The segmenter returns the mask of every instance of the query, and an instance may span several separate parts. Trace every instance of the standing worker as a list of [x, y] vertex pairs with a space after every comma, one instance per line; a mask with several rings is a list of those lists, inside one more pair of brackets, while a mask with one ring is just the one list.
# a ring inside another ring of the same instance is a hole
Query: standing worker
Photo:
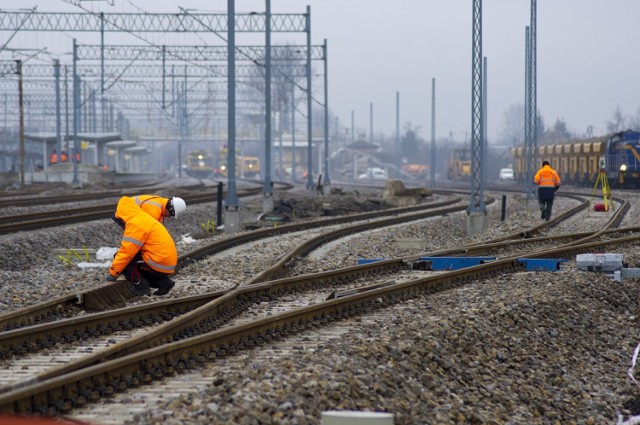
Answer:
[[50, 160], [49, 165], [53, 165], [57, 164], [58, 160], [58, 156], [57, 151], [58, 150], [54, 149], [52, 154], [50, 156]]
[[552, 207], [554, 201], [555, 193], [559, 188], [561, 184], [561, 181], [556, 171], [552, 169], [548, 161], [543, 161], [542, 168], [538, 170], [534, 178], [534, 183], [538, 185], [538, 193], [539, 205], [541, 212], [541, 219], [549, 220], [551, 215]]
[[175, 272], [178, 256], [175, 244], [170, 234], [162, 224], [141, 209], [131, 197], [123, 196], [119, 200], [114, 218], [116, 222], [124, 228], [124, 234], [121, 241], [121, 245], [112, 262], [107, 281], [115, 281], [120, 274], [124, 274], [128, 281], [134, 285], [134, 295], [149, 295], [151, 287], [159, 289], [153, 295], [166, 295], [173, 287], [175, 283], [168, 277]]

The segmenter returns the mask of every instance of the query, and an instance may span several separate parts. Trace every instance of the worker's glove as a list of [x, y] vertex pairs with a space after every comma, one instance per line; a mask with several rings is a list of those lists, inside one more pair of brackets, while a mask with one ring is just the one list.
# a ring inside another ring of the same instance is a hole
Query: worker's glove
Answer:
[[559, 186], [556, 186], [554, 189], [554, 191], [557, 191], [559, 188]]
[[118, 279], [117, 278], [113, 276], [110, 273], [106, 279], [106, 280], [110, 282], [114, 282]]

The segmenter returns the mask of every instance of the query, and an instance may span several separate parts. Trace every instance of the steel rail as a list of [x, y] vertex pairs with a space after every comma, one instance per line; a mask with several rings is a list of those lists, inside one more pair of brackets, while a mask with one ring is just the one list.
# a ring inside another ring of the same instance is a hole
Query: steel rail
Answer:
[[[178, 320], [155, 329], [146, 334], [143, 338], [134, 339], [121, 343], [118, 348], [112, 348], [112, 354], [102, 353], [91, 356], [39, 375], [39, 380], [45, 379], [94, 363], [110, 356], [120, 356], [129, 351], [136, 351], [149, 346], [153, 340], [171, 340], [184, 337], [185, 333], [190, 334], [194, 328], [200, 331], [210, 327], [206, 323], [209, 319], [203, 320], [202, 316], [212, 316], [213, 312], [222, 313], [221, 317], [226, 317], [228, 309], [240, 311], [245, 308], [231, 307], [229, 305], [237, 302], [237, 295], [229, 295], [229, 300], [225, 301], [223, 296], [220, 302], [213, 302], [204, 306], [191, 314], [183, 316]], [[261, 274], [256, 278], [252, 279], [251, 283], [255, 284], [262, 279], [273, 278], [281, 273], [286, 264], [291, 262], [292, 257], [305, 255], [319, 245], [341, 236], [372, 227], [392, 225], [402, 221], [410, 221], [434, 215], [432, 211], [425, 213], [412, 214], [409, 216], [399, 217], [362, 224], [338, 231], [330, 232], [329, 236], [322, 235], [300, 245], [289, 253], [285, 258], [269, 269], [268, 274]], [[342, 271], [338, 271], [341, 280], [347, 279], [347, 274], [351, 280], [360, 275], [367, 269], [382, 267], [387, 263], [383, 262], [372, 266], [361, 266], [352, 268], [342, 277]], [[465, 205], [451, 208], [446, 208], [443, 212], [451, 212], [455, 210], [464, 210]], [[438, 210], [437, 213], [442, 214], [443, 210]], [[292, 282], [298, 282], [294, 278]]]
[[[97, 220], [111, 217], [114, 212], [114, 202], [110, 204], [61, 210], [0, 217], [0, 234], [4, 234], [27, 230], [32, 230], [56, 226], [71, 223], [76, 223]], [[183, 198], [188, 204], [197, 204], [217, 201], [217, 194], [211, 193], [200, 195], [184, 195]], [[262, 188], [252, 188], [239, 191], [238, 196], [243, 197], [256, 195], [262, 192]], [[122, 196], [122, 194], [117, 194], [116, 196]]]
[[[221, 301], [225, 298], [236, 300], [236, 301], [242, 299], [242, 290], [246, 290], [251, 287], [249, 287], [239, 288], [236, 291], [230, 292], [221, 297], [213, 303], [218, 303], [218, 308], [220, 308], [223, 313], [233, 309], [228, 306], [224, 307], [225, 302]], [[405, 262], [402, 260], [388, 260], [390, 261], [375, 263], [364, 268], [382, 267], [388, 264], [392, 264], [395, 267], [399, 267]], [[128, 341], [122, 345], [128, 346], [125, 350], [119, 349], [119, 355], [121, 355], [129, 350], [133, 350], [133, 352], [145, 347], [141, 347], [140, 344], [133, 341]], [[559, 249], [549, 250], [545, 251], [545, 253], [550, 252], [567, 252], [567, 250], [575, 250], [586, 249], [583, 247], [579, 247], [573, 246]], [[203, 329], [203, 325], [202, 321], [194, 311], [188, 314], [195, 316], [188, 320], [194, 320], [198, 323], [195, 323], [199, 329]], [[175, 329], [183, 326], [183, 324], [177, 324], [174, 322], [162, 326], [167, 327]], [[269, 290], [273, 290], [274, 287], [278, 287], [272, 281], [266, 284], [262, 284], [262, 287], [269, 287]], [[73, 366], [66, 365], [63, 369], [66, 370], [72, 370], [77, 367], [77, 363]], [[52, 377], [51, 373], [42, 375], [41, 379], [49, 379]], [[593, 245], [601, 245], [604, 243], [602, 242], [592, 244], [588, 245], [589, 249]], [[640, 236], [638, 237], [633, 237], [627, 239], [633, 241], [637, 240]], [[89, 364], [86, 359], [80, 362], [85, 365]], [[298, 280], [298, 278], [288, 280], [289, 282]], [[169, 340], [176, 339], [175, 333], [172, 338], [169, 338]], [[499, 260], [502, 262], [508, 261], [511, 259]], [[63, 372], [57, 371], [54, 375]], [[276, 291], [281, 291], [280, 287]], [[241, 301], [241, 303], [246, 303], [246, 301]], [[363, 273], [360, 269], [359, 273]], [[510, 260], [515, 261], [515, 258]], [[273, 295], [270, 293], [269, 297]], [[241, 311], [244, 308], [240, 308]], [[225, 316], [222, 313], [221, 316]], [[184, 333], [184, 327], [182, 331]], [[99, 356], [103, 358], [105, 356]], [[326, 272], [323, 274], [327, 274]], [[286, 279], [283, 281], [287, 281]], [[256, 286], [252, 286], [252, 288]]]
[[[183, 332], [193, 326], [188, 314], [179, 318], [177, 326], [161, 326], [147, 333], [141, 338], [135, 338], [130, 341], [120, 344], [118, 348], [109, 351], [115, 354], [102, 353], [91, 355], [79, 360], [41, 374], [39, 379], [43, 379], [87, 365], [109, 356], [122, 355], [124, 347], [131, 346], [138, 348], [139, 344], [147, 345], [170, 338], [177, 338], [176, 333]], [[435, 212], [419, 213], [401, 217], [394, 217], [390, 219], [366, 223], [365, 227], [361, 225], [352, 226], [342, 231], [343, 235], [351, 233], [357, 230], [378, 226], [394, 224], [402, 221], [413, 220], [427, 216], [431, 216], [443, 212], [443, 209]], [[25, 341], [25, 336], [32, 332], [32, 328], [22, 332], [16, 331], [11, 334], [21, 338], [22, 345], [18, 345], [17, 340], [15, 346], [9, 349], [13, 351], [27, 350], [34, 346], [33, 340], [42, 338], [35, 335]], [[67, 327], [67, 332], [71, 332], [73, 328], [81, 327], [79, 332], [83, 332], [83, 326], [82, 319], [66, 322], [75, 327]], [[353, 268], [353, 276], [360, 276], [363, 269], [378, 269], [380, 264], [366, 268]], [[385, 212], [389, 214], [396, 214], [400, 211], [413, 210], [415, 207], [398, 208]], [[208, 313], [208, 308], [197, 309], [198, 313], [194, 317], [196, 321], [200, 321], [200, 316]], [[454, 210], [464, 210], [464, 205], [453, 208], [446, 208], [444, 212], [450, 212]], [[446, 205], [454, 201], [446, 201], [438, 204], [429, 204], [430, 207]], [[364, 213], [365, 218], [370, 218], [372, 213]], [[343, 217], [337, 219], [324, 221], [343, 221]], [[201, 330], [204, 326], [200, 323], [197, 327]], [[44, 326], [46, 332], [50, 326]], [[122, 285], [127, 283], [117, 282]], [[212, 306], [215, 310], [218, 306]], [[83, 297], [87, 296], [86, 292]]]
[[[463, 211], [466, 209], [466, 205], [459, 205], [442, 209], [417, 213], [380, 220], [373, 222], [369, 222], [349, 227], [348, 229], [338, 229], [315, 237], [299, 245], [281, 258], [275, 265], [264, 270], [260, 273], [249, 280], [244, 284], [249, 285], [276, 279], [282, 277], [286, 274], [286, 269], [292, 267], [295, 263], [297, 258], [303, 257], [318, 247], [329, 242], [348, 235], [379, 227], [385, 227], [400, 223], [417, 220], [444, 214]], [[486, 201], [492, 203], [493, 199]]]
[[[34, 206], [46, 204], [57, 204], [73, 202], [82, 202], [88, 200], [93, 200], [126, 195], [131, 192], [144, 190], [143, 186], [136, 186], [116, 191], [108, 191], [96, 193], [87, 193], [68, 195], [42, 196], [30, 196], [35, 194], [30, 192], [29, 198], [24, 197], [15, 199], [9, 199], [0, 204], [1, 208], [11, 207]], [[179, 190], [193, 190], [207, 187], [203, 184], [180, 187]], [[3, 195], [6, 196], [15, 196], [20, 195], [16, 193], [11, 195]]]
[[0, 358], [7, 358], [14, 356], [36, 351], [53, 346], [59, 343], [74, 340], [86, 339], [95, 336], [109, 334], [119, 330], [133, 328], [156, 322], [164, 322], [190, 311], [223, 295], [228, 290], [222, 290], [214, 292], [132, 306], [96, 313], [73, 317], [32, 326], [23, 327], [8, 331], [0, 332]]
[[[508, 272], [522, 271], [524, 267], [511, 257], [476, 266], [381, 287], [307, 306], [245, 324], [216, 330], [205, 334], [130, 353], [126, 356], [96, 364], [21, 387], [0, 395], [0, 411], [19, 414], [36, 413], [49, 415], [63, 413], [97, 399], [110, 396], [114, 393], [195, 367], [200, 363], [256, 346], [270, 340], [277, 339], [337, 320], [364, 313], [407, 299], [448, 289]], [[530, 253], [531, 257], [564, 255], [599, 247], [624, 243], [638, 243], [640, 235], [627, 238], [597, 242]], [[254, 291], [271, 286], [273, 282], [239, 288], [234, 294], [228, 293], [216, 300], [234, 296], [240, 298], [242, 291]], [[401, 260], [388, 260], [388, 264]]]
[[[409, 212], [426, 208], [438, 208], [460, 202], [459, 197], [447, 201], [401, 208], [396, 208], [340, 217], [327, 218], [261, 229], [231, 236], [217, 241], [179, 256], [177, 271], [195, 261], [245, 243], [269, 237], [308, 229], [345, 223], [388, 215], [392, 215]], [[69, 310], [76, 310], [92, 303], [92, 298], [103, 298], [110, 288], [105, 284], [76, 293], [67, 295], [41, 303], [19, 309], [0, 315], [0, 329], [9, 330], [23, 326], [32, 325], [66, 313]]]
[[[112, 310], [107, 312], [85, 315], [78, 318], [67, 319], [12, 331], [0, 333], [0, 358], [32, 352], [59, 343], [108, 333], [109, 329], [124, 328], [131, 329], [136, 322], [140, 326], [151, 320], [158, 322], [169, 319], [158, 320], [158, 317], [176, 316], [175, 309], [179, 315], [184, 313], [218, 298], [229, 290], [225, 290], [193, 296], [177, 298], [170, 301], [161, 301], [138, 306]], [[475, 252], [479, 255], [487, 255], [493, 251], [514, 245], [569, 240], [584, 240], [595, 232], [584, 232], [575, 234], [490, 243], [466, 249], [444, 250], [427, 253], [421, 256], [461, 255]], [[340, 281], [352, 281], [361, 276], [393, 271], [385, 268], [387, 264], [395, 264], [393, 258], [390, 262], [381, 262], [374, 265], [360, 265], [334, 271], [305, 276], [305, 282], [314, 286], [324, 286]], [[640, 233], [640, 227], [619, 229], [610, 229], [601, 234], [610, 236], [621, 233]], [[273, 281], [274, 288], [297, 282], [299, 278], [289, 278]], [[406, 263], [411, 263], [417, 260], [419, 256], [408, 256], [401, 259]], [[113, 318], [117, 318], [117, 324], [113, 323]], [[287, 288], [283, 291], [291, 291]]]

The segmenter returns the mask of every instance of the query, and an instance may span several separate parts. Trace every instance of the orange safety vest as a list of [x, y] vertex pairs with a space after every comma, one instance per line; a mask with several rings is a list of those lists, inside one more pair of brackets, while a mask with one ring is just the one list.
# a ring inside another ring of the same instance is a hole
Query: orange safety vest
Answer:
[[52, 153], [50, 157], [50, 162], [52, 165], [57, 163], [58, 159], [57, 153]]
[[68, 156], [66, 152], [62, 152], [61, 155], [61, 161], [63, 162], [67, 162], [68, 160]]
[[136, 255], [140, 252], [145, 263], [154, 270], [166, 274], [171, 274], [175, 272], [178, 256], [175, 244], [170, 234], [163, 225], [141, 209], [140, 209], [132, 197], [122, 196], [118, 202], [115, 217], [121, 219], [125, 222], [124, 233], [120, 247], [113, 260], [109, 271], [112, 276], [116, 277], [120, 275]]
[[537, 172], [534, 178], [534, 182], [540, 187], [560, 187], [561, 183], [560, 179], [556, 171], [552, 169], [549, 165], [545, 165]]

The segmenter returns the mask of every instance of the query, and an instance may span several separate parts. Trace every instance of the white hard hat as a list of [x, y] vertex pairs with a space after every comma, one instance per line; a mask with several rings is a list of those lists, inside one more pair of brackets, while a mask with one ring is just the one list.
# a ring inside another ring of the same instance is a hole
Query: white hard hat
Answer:
[[177, 197], [173, 197], [170, 201], [170, 205], [169, 210], [170, 208], [171, 215], [177, 218], [179, 215], [186, 211], [186, 205], [185, 201], [181, 198]]

